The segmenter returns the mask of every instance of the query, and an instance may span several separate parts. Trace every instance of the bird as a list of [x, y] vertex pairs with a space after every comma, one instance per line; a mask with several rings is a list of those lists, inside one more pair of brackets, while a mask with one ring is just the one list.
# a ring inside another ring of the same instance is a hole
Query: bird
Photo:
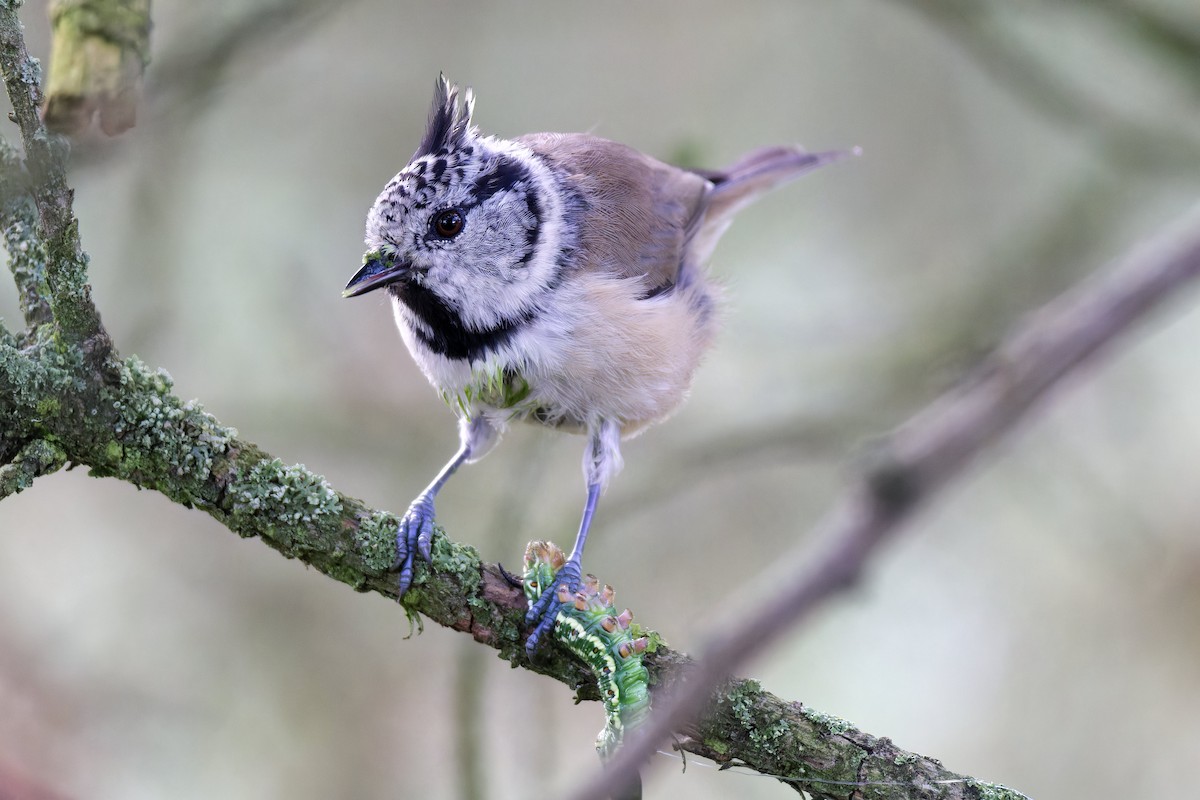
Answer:
[[584, 548], [600, 496], [622, 466], [621, 442], [669, 416], [686, 400], [696, 369], [717, 334], [721, 290], [705, 269], [712, 251], [736, 213], [765, 193], [798, 176], [850, 154], [845, 150], [812, 153], [794, 145], [756, 149], [720, 171], [677, 168], [628, 146], [586, 133], [533, 133], [508, 139], [483, 134], [473, 123], [475, 96], [439, 75], [424, 135], [407, 165], [387, 183], [367, 214], [363, 263], [343, 289], [346, 298], [383, 290], [390, 296], [399, 333], [421, 371], [458, 417], [459, 448], [402, 516], [397, 529], [396, 564], [400, 597], [412, 586], [415, 555], [430, 561], [437, 495], [459, 467], [483, 459], [513, 422], [528, 422], [584, 436], [583, 470], [586, 499], [571, 555], [526, 617], [528, 654], [551, 631], [560, 603], [557, 585], [579, 589]]

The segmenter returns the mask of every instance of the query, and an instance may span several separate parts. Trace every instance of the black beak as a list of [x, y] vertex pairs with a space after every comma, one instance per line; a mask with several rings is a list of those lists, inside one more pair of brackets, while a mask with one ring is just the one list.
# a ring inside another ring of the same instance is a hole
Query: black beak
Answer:
[[402, 279], [411, 271], [411, 266], [403, 262], [397, 262], [377, 253], [371, 253], [366, 257], [364, 265], [348, 282], [343, 292], [343, 297], [352, 297], [361, 295]]

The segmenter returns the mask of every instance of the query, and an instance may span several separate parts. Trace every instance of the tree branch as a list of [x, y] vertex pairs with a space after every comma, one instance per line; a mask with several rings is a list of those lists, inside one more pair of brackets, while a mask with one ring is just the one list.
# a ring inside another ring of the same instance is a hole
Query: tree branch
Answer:
[[0, 5], [0, 66], [13, 109], [13, 117], [20, 129], [26, 156], [26, 166], [32, 178], [33, 192], [41, 223], [41, 241], [47, 254], [46, 277], [49, 290], [49, 302], [61, 342], [82, 346], [93, 364], [100, 364], [113, 348], [92, 300], [86, 274], [86, 258], [80, 246], [77, 223], [72, 212], [72, 192], [66, 182], [63, 164], [64, 141], [48, 135], [37, 113], [42, 100], [40, 63], [28, 55], [16, 9], [20, 4], [15, 0], [4, 0]]
[[30, 486], [35, 478], [59, 470], [66, 462], [66, 454], [54, 444], [44, 439], [36, 439], [19, 450], [11, 462], [0, 465], [0, 499], [22, 491]]
[[31, 199], [27, 176], [19, 156], [6, 142], [0, 140], [0, 202], [3, 206], [3, 234], [9, 267], [17, 286], [20, 307], [27, 326], [33, 328], [53, 320], [53, 312], [46, 296], [45, 275], [46, 259], [40, 238], [34, 234], [38, 223], [37, 210]]

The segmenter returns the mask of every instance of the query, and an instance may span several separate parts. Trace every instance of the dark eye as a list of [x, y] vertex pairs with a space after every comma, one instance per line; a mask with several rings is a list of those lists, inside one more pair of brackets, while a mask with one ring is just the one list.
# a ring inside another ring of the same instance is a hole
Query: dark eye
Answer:
[[433, 217], [432, 226], [436, 235], [444, 239], [452, 239], [462, 231], [465, 221], [461, 212], [457, 209], [447, 209], [439, 212]]

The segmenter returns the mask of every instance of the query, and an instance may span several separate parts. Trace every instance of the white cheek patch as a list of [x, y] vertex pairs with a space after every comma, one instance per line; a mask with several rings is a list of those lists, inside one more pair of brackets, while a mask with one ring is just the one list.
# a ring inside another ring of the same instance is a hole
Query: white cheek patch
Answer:
[[[468, 224], [483, 228], [465, 247], [456, 249], [459, 271], [469, 276], [469, 292], [464, 292], [465, 286], [455, 286], [457, 309], [467, 325], [481, 330], [539, 313], [546, 294], [557, 284], [561, 267], [558, 262], [563, 236], [563, 200], [550, 169], [525, 146], [488, 137], [482, 141], [500, 155], [516, 160], [529, 171], [530, 181], [516, 189], [500, 192], [470, 213]], [[536, 221], [529, 200], [531, 195], [541, 219], [533, 236], [533, 250], [526, 259], [528, 230]]]

